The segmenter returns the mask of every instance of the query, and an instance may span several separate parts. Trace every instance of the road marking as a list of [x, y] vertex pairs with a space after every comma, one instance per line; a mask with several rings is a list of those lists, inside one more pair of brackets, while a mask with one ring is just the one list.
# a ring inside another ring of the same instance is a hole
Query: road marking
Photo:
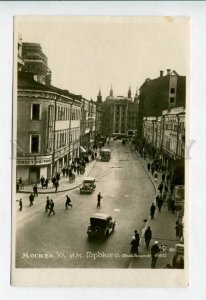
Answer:
[[124, 195], [125, 197], [129, 197], [129, 195]]
[[121, 210], [119, 209], [118, 210], [117, 208], [113, 210], [119, 212]]

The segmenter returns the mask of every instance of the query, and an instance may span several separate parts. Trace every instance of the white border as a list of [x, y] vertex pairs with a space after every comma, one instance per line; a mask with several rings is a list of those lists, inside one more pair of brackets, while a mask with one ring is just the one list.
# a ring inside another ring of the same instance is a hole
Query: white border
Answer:
[[[204, 275], [206, 268], [206, 262], [205, 258], [206, 248], [204, 229], [205, 225], [205, 210], [206, 206], [204, 194], [206, 171], [204, 166], [205, 140], [205, 121], [206, 104], [205, 89], [206, 43], [205, 39], [206, 11], [206, 3], [193, 1], [185, 2], [96, 2], [0, 2], [0, 64], [1, 112], [0, 124], [1, 150], [0, 158], [1, 162], [0, 215], [0, 293], [2, 299], [55, 299], [59, 297], [63, 299], [73, 298], [90, 299], [123, 299], [127, 298], [132, 299], [171, 299], [205, 299], [205, 289]], [[190, 267], [190, 287], [186, 289], [106, 289], [102, 290], [96, 289], [70, 289], [10, 288], [10, 266], [11, 196], [11, 141], [12, 79], [13, 23], [13, 15], [27, 15], [25, 14], [72, 15], [183, 15], [192, 16], [192, 93], [191, 108], [190, 139], [196, 141], [191, 149], [190, 173], [191, 177], [190, 184], [190, 231], [190, 256], [191, 260]]]

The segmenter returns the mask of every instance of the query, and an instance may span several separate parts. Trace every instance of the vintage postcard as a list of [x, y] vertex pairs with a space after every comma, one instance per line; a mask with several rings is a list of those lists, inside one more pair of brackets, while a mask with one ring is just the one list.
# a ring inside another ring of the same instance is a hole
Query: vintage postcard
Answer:
[[187, 287], [189, 282], [188, 275], [189, 264], [188, 245], [189, 236], [188, 225], [188, 162], [190, 145], [188, 145], [188, 127], [190, 64], [190, 17], [117, 17], [15, 16], [14, 21], [13, 141], [12, 241], [11, 285], [15, 286], [96, 287]]

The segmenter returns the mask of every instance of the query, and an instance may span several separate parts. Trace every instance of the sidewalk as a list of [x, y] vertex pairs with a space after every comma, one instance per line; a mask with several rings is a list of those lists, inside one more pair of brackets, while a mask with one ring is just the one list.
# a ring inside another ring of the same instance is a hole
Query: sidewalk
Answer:
[[[29, 185], [24, 187], [24, 190], [19, 190], [21, 191], [15, 194], [16, 198], [15, 201], [16, 199], [17, 224], [19, 224], [23, 221], [32, 216], [40, 211], [44, 211], [45, 204], [46, 200], [46, 196], [49, 194], [57, 195], [61, 194], [63, 192], [69, 191], [77, 188], [82, 184], [83, 178], [89, 176], [96, 163], [98, 159], [88, 163], [85, 170], [85, 174], [83, 175], [76, 175], [76, 179], [74, 183], [69, 183], [69, 179], [68, 177], [64, 177], [62, 176], [60, 180], [60, 185], [58, 189], [58, 192], [54, 192], [56, 191], [51, 182], [47, 190], [46, 189], [41, 187], [39, 183], [38, 188], [38, 197], [35, 197], [34, 204], [31, 208], [29, 205], [29, 195], [33, 190], [33, 185]], [[19, 211], [19, 199], [22, 198], [23, 203], [23, 207], [22, 211]], [[56, 200], [56, 202], [58, 201], [60, 200]]]
[[[151, 251], [151, 247], [157, 239], [158, 243], [159, 241], [159, 246], [163, 246], [162, 248], [166, 249], [165, 251], [161, 251], [156, 264], [156, 268], [164, 268], [168, 264], [172, 264], [172, 260], [174, 256], [174, 252], [175, 246], [180, 240], [176, 238], [175, 225], [177, 218], [176, 211], [173, 215], [171, 211], [168, 211], [167, 205], [163, 204], [161, 212], [158, 211], [158, 207], [156, 205], [156, 209], [154, 219], [151, 218], [149, 214], [145, 227], [142, 231], [140, 241], [139, 253], [139, 257], [133, 257], [130, 266], [132, 268], [151, 268], [151, 256], [150, 258]], [[157, 194], [157, 189], [161, 181], [162, 175], [161, 171], [159, 173], [157, 182], [155, 184], [154, 178], [151, 173], [147, 169], [147, 164], [152, 161], [147, 158], [146, 159], [140, 158], [140, 160], [153, 185]], [[146, 249], [144, 237], [144, 233], [148, 226], [150, 226], [152, 231], [152, 239], [150, 242], [150, 246], [148, 250]], [[151, 199], [151, 205], [153, 201], [155, 204], [155, 199]]]
[[[89, 162], [86, 166], [84, 175], [79, 175], [75, 174], [76, 177], [75, 182], [71, 183], [69, 181], [69, 177], [67, 176], [63, 177], [62, 173], [61, 175], [61, 178], [59, 182], [59, 185], [57, 193], [62, 192], [68, 191], [76, 188], [82, 184], [82, 180], [90, 174], [95, 164], [98, 160], [98, 157], [97, 159]], [[55, 193], [56, 195], [55, 188], [52, 183], [53, 182], [50, 182], [47, 189], [46, 188], [42, 188], [40, 182], [38, 185], [38, 194], [48, 194]], [[23, 193], [30, 194], [32, 191], [33, 193], [33, 186], [35, 185], [26, 185], [23, 190], [21, 190], [16, 194], [20, 199], [21, 195], [19, 194]]]

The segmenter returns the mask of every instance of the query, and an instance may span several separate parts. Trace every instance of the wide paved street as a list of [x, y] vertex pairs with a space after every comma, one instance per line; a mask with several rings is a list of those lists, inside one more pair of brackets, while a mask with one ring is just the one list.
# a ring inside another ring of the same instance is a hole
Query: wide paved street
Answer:
[[[110, 144], [112, 151], [112, 157], [110, 162], [105, 162], [97, 161], [90, 174], [96, 178], [96, 190], [90, 195], [80, 195], [79, 188], [73, 190], [68, 193], [62, 193], [52, 194], [52, 198], [55, 203], [55, 209], [56, 215], [48, 217], [44, 210], [44, 205], [41, 210], [34, 209], [34, 214], [30, 213], [27, 218], [20, 220], [17, 225], [16, 244], [16, 266], [20, 268], [47, 268], [51, 267], [68, 268], [129, 268], [132, 259], [130, 256], [130, 242], [135, 228], [141, 233], [142, 229], [145, 225], [144, 219], [148, 219], [149, 209], [154, 198], [154, 189], [150, 181], [135, 152], [131, 150], [128, 145], [123, 146], [120, 141], [115, 141]], [[97, 212], [112, 214], [111, 215], [116, 222], [115, 231], [105, 240], [89, 240], [86, 234], [90, 216]], [[66, 194], [69, 194], [73, 203], [73, 207], [66, 210], [64, 206]], [[96, 208], [98, 192], [101, 192], [103, 197], [101, 210]], [[47, 194], [38, 196], [45, 202]], [[17, 213], [20, 214], [26, 213], [23, 211]]]

